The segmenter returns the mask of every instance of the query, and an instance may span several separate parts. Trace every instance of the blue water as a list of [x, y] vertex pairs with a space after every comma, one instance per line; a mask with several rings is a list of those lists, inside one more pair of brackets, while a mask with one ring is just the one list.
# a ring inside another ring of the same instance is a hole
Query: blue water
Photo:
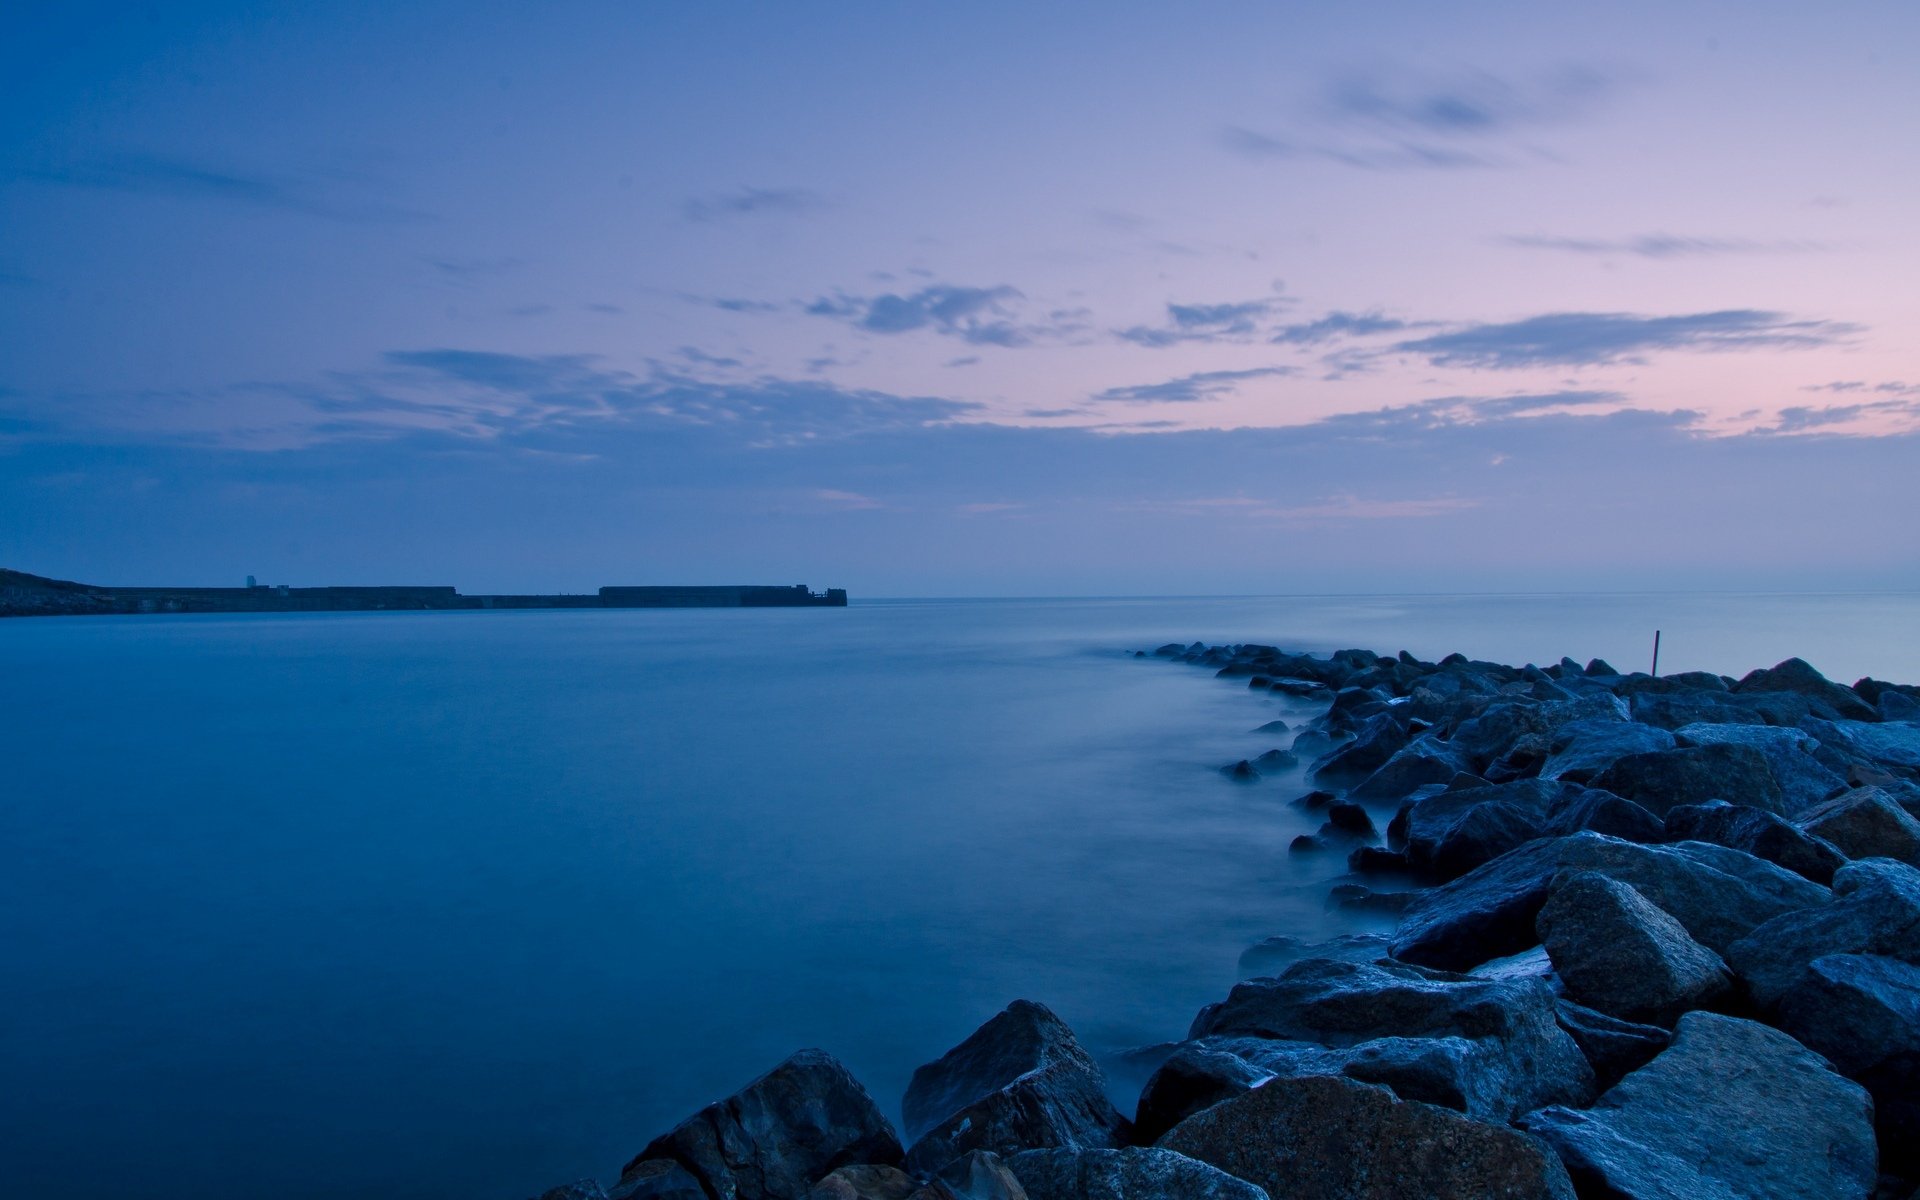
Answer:
[[1260, 936], [1351, 929], [1323, 912], [1325, 881], [1340, 865], [1285, 852], [1307, 821], [1284, 802], [1305, 788], [1297, 772], [1235, 786], [1213, 768], [1280, 743], [1251, 727], [1312, 714], [1194, 669], [1122, 653], [1193, 638], [1556, 662], [1562, 653], [1642, 667], [1654, 627], [1666, 630], [1662, 668], [1738, 672], [1799, 653], [1836, 678], [1920, 679], [1920, 596], [1346, 597], [1342, 598], [874, 602], [839, 611], [522, 612], [45, 619], [0, 622], [0, 949], [7, 963], [0, 1045], [0, 1195], [87, 1198], [521, 1197], [580, 1174], [609, 1177], [654, 1134], [803, 1045], [844, 1058], [891, 1112], [909, 1074], [1017, 995], [1052, 1004], [1102, 1056], [1181, 1035], [1194, 1010], [1230, 985], [1239, 951]]

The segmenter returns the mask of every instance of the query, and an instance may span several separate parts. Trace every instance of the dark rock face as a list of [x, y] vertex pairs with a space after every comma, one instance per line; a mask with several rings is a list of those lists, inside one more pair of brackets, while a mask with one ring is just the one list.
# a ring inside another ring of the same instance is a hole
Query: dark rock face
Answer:
[[1170, 1150], [1132, 1147], [1112, 1150], [1034, 1150], [1015, 1155], [1009, 1164], [1032, 1200], [1269, 1200], [1266, 1190], [1205, 1163]]
[[[1539, 978], [1474, 979], [1402, 965], [1310, 960], [1292, 966], [1278, 978], [1240, 982], [1224, 1001], [1201, 1010], [1190, 1031], [1191, 1038], [1268, 1039], [1276, 1043], [1303, 1043], [1307, 1046], [1232, 1046], [1224, 1050], [1268, 1075], [1340, 1074], [1393, 1086], [1400, 1094], [1503, 1120], [1547, 1102], [1578, 1103], [1592, 1091], [1592, 1075], [1577, 1045], [1557, 1024], [1551, 989]], [[1193, 1074], [1228, 1066], [1213, 1060], [1173, 1067]], [[1228, 1079], [1242, 1077], [1246, 1072], [1228, 1067]]]
[[1258, 780], [1260, 776], [1258, 772], [1247, 759], [1243, 759], [1219, 768], [1220, 773], [1229, 779], [1239, 782], [1251, 783]]
[[1628, 755], [1672, 749], [1677, 745], [1673, 734], [1656, 726], [1617, 720], [1578, 720], [1561, 727], [1552, 741], [1552, 753], [1539, 772], [1540, 778], [1578, 783], [1588, 782], [1617, 760]]
[[1684, 1012], [1708, 1004], [1728, 991], [1733, 981], [1720, 957], [1696, 943], [1680, 924], [1629, 886], [1593, 872], [1576, 872], [1557, 879], [1536, 919], [1536, 928], [1571, 1000], [1627, 1021], [1670, 1026]]
[[1558, 730], [1575, 722], [1604, 721], [1626, 721], [1629, 715], [1626, 705], [1615, 696], [1606, 695], [1542, 703], [1508, 702], [1491, 704], [1474, 717], [1461, 723], [1450, 740], [1483, 767], [1505, 755], [1526, 736], [1538, 736], [1547, 747]]
[[1887, 858], [1920, 867], [1920, 823], [1880, 787], [1853, 789], [1806, 812], [1797, 823], [1807, 834], [1824, 840], [1852, 859]]
[[1772, 668], [1753, 671], [1739, 681], [1732, 690], [1744, 694], [1752, 693], [1787, 692], [1805, 696], [1824, 705], [1841, 717], [1858, 720], [1873, 720], [1877, 715], [1871, 706], [1852, 690], [1828, 680], [1809, 664], [1798, 658], [1790, 658]]
[[1382, 713], [1367, 719], [1359, 728], [1353, 740], [1332, 750], [1314, 762], [1310, 772], [1316, 781], [1334, 784], [1351, 783], [1365, 778], [1377, 770], [1408, 744], [1408, 732], [1392, 714]]
[[1835, 721], [1809, 719], [1801, 722], [1800, 727], [1818, 739], [1822, 745], [1857, 761], [1875, 765], [1900, 776], [1911, 777], [1920, 767], [1920, 725], [1904, 723], [1872, 723], [1850, 720]]
[[1634, 694], [1631, 701], [1633, 720], [1672, 731], [1695, 723], [1766, 725], [1765, 718], [1749, 706], [1733, 702], [1729, 697], [1684, 693]]
[[1761, 924], [1726, 950], [1725, 957], [1759, 1005], [1775, 1005], [1816, 959], [1835, 954], [1881, 955], [1920, 966], [1920, 871], [1890, 860], [1878, 859], [1848, 864], [1834, 875], [1831, 903], [1784, 914]]
[[1666, 832], [1662, 820], [1640, 805], [1602, 790], [1587, 788], [1555, 800], [1541, 829], [1542, 836], [1568, 836], [1576, 832], [1588, 831], [1636, 842], [1655, 842], [1665, 840]]
[[678, 1163], [665, 1160], [649, 1160], [630, 1167], [619, 1182], [608, 1194], [609, 1200], [706, 1200], [707, 1192], [696, 1178]]
[[1776, 1004], [1779, 1025], [1810, 1048], [1826, 1056], [1842, 1072], [1857, 1077], [1894, 1056], [1920, 1054], [1920, 967], [1883, 956], [1842, 954], [1817, 958]]
[[1674, 806], [1700, 804], [1719, 799], [1780, 812], [1783, 804], [1782, 793], [1770, 770], [1765, 756], [1750, 746], [1732, 743], [1685, 747], [1622, 757], [1592, 779], [1590, 784], [1636, 802], [1662, 817]]
[[1822, 1197], [1863, 1200], [1873, 1192], [1877, 1176], [1871, 1102], [1863, 1088], [1833, 1072], [1825, 1061], [1787, 1035], [1751, 1021], [1695, 1011], [1682, 1018], [1671, 1047], [1602, 1096], [1590, 1109], [1548, 1108], [1532, 1115], [1522, 1124], [1557, 1150], [1584, 1196], [1641, 1198], [1716, 1197]]
[[863, 1164], [838, 1168], [817, 1182], [809, 1194], [809, 1200], [906, 1200], [920, 1190], [920, 1185], [910, 1176], [896, 1167], [872, 1164]]
[[[651, 1159], [676, 1162], [717, 1200], [794, 1200], [807, 1195], [814, 1182], [837, 1167], [864, 1163], [893, 1164], [901, 1160], [901, 1146], [892, 1128], [860, 1083], [836, 1060], [819, 1050], [803, 1050], [726, 1100], [709, 1106], [650, 1144], [622, 1173], [622, 1185], [645, 1177], [667, 1177], [672, 1171], [652, 1166]], [[656, 1190], [637, 1194], [663, 1198], [673, 1193]]]
[[1717, 953], [1764, 922], [1786, 913], [1825, 904], [1829, 891], [1772, 864], [1734, 850], [1695, 841], [1662, 847], [1643, 846], [1596, 834], [1582, 833], [1568, 837], [1539, 839], [1423, 895], [1408, 908], [1389, 946], [1394, 958], [1455, 971], [1528, 948], [1537, 940], [1533, 923], [1557, 873], [1567, 870], [1590, 870], [1631, 886], [1676, 919], [1694, 939]]
[[1446, 782], [1473, 765], [1468, 756], [1449, 743], [1427, 736], [1415, 740], [1397, 752], [1369, 776], [1352, 789], [1351, 796], [1364, 800], [1388, 800], [1397, 799], [1426, 784]]
[[1123, 1142], [1127, 1123], [1108, 1101], [1101, 1070], [1059, 1018], [1042, 1005], [1024, 1000], [1013, 1003], [940, 1059], [916, 1069], [902, 1102], [907, 1135], [916, 1139], [906, 1159], [911, 1170], [933, 1171], [970, 1150], [981, 1149], [1003, 1154], [1037, 1148], [1108, 1149]]
[[1386, 1089], [1331, 1076], [1276, 1080], [1190, 1117], [1160, 1140], [1159, 1146], [1208, 1163], [1288, 1200], [1411, 1200], [1449, 1196], [1512, 1200], [1573, 1200], [1573, 1189], [1560, 1163], [1537, 1141], [1512, 1129], [1480, 1123], [1444, 1108], [1396, 1099]]
[[1736, 744], [1749, 746], [1761, 753], [1782, 793], [1782, 812], [1790, 816], [1800, 813], [1843, 789], [1846, 782], [1817, 759], [1821, 747], [1816, 739], [1802, 730], [1764, 726], [1716, 724], [1700, 724], [1683, 727], [1675, 733], [1680, 746]]
[[968, 1153], [948, 1164], [923, 1188], [913, 1193], [912, 1200], [1028, 1200], [1028, 1194], [1020, 1180], [1000, 1156], [991, 1152], [975, 1150]]
[[1833, 846], [1810, 835], [1774, 813], [1744, 805], [1716, 804], [1700, 806], [1679, 806], [1669, 810], [1664, 828], [1668, 839], [1709, 842], [1748, 853], [1782, 867], [1823, 886], [1830, 883], [1834, 874], [1848, 859]]
[[1557, 1005], [1558, 1021], [1586, 1055], [1595, 1072], [1596, 1086], [1602, 1090], [1610, 1088], [1629, 1072], [1639, 1069], [1670, 1044], [1671, 1032], [1663, 1028], [1624, 1021], [1563, 999]]
[[1293, 964], [1307, 958], [1320, 958], [1359, 962], [1372, 962], [1388, 955], [1387, 937], [1377, 934], [1355, 934], [1315, 943], [1293, 935], [1280, 935], [1264, 939], [1241, 954], [1238, 967], [1242, 979], [1276, 975]]

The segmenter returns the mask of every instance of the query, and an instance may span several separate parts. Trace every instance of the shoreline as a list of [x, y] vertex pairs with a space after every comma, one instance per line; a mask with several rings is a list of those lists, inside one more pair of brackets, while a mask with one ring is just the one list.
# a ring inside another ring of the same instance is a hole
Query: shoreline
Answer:
[[[542, 1200], [675, 1200], [1146, 1197], [1650, 1196], [1666, 1192], [1763, 1196], [1912, 1196], [1920, 1161], [1920, 688], [1866, 679], [1846, 688], [1795, 658], [1737, 679], [1697, 671], [1659, 677], [1566, 659], [1547, 668], [1343, 650], [1323, 659], [1256, 645], [1209, 647], [1194, 642], [1133, 656], [1212, 668], [1221, 678], [1327, 705], [1264, 758], [1270, 770], [1310, 759], [1312, 792], [1292, 802], [1325, 820], [1291, 852], [1343, 857], [1348, 871], [1329, 881], [1329, 907], [1398, 918], [1394, 933], [1349, 935], [1314, 945], [1284, 934], [1250, 947], [1230, 994], [1200, 1011], [1186, 1040], [1128, 1056], [1154, 1068], [1131, 1115], [1112, 1107], [1101, 1068], [1044, 1005], [1019, 999], [940, 1059], [915, 1071], [897, 1129], [844, 1067], [821, 1051], [804, 1051], [645, 1146], [609, 1190], [588, 1179], [547, 1192]], [[1225, 786], [1260, 777], [1257, 758], [1224, 765]]]

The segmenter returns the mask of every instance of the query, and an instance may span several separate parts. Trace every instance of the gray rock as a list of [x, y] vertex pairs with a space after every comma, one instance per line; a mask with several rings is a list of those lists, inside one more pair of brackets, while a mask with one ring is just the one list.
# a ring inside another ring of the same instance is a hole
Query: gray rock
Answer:
[[912, 1200], [1030, 1200], [1022, 1182], [1001, 1157], [993, 1152], [974, 1150], [956, 1159], [941, 1170], [926, 1186], [913, 1194]]
[[1308, 958], [1324, 958], [1358, 962], [1371, 962], [1388, 956], [1387, 937], [1377, 934], [1354, 934], [1323, 941], [1311, 941], [1292, 935], [1279, 935], [1264, 939], [1241, 954], [1238, 965], [1241, 979], [1276, 975], [1292, 964]]
[[1822, 745], [1839, 751], [1853, 759], [1878, 765], [1899, 774], [1911, 773], [1920, 768], [1920, 725], [1905, 723], [1871, 723], [1853, 720], [1836, 721], [1809, 719], [1800, 723], [1800, 728], [1817, 738]]
[[1469, 757], [1452, 744], [1430, 736], [1422, 736], [1398, 751], [1375, 771], [1352, 789], [1351, 796], [1362, 800], [1396, 800], [1427, 784], [1444, 783], [1473, 766]]
[[1315, 761], [1310, 769], [1310, 776], [1317, 781], [1339, 785], [1360, 781], [1377, 770], [1409, 743], [1409, 733], [1391, 713], [1382, 713], [1368, 718], [1359, 727], [1353, 740], [1330, 751]]
[[1360, 1049], [1362, 1053], [1315, 1057], [1290, 1050], [1279, 1052], [1287, 1061], [1238, 1048], [1231, 1051], [1269, 1074], [1337, 1073], [1393, 1086], [1402, 1096], [1450, 1105], [1472, 1114], [1505, 1119], [1546, 1103], [1578, 1103], [1592, 1092], [1592, 1076], [1578, 1046], [1557, 1024], [1552, 991], [1541, 978], [1475, 979], [1402, 965], [1310, 960], [1292, 965], [1278, 978], [1245, 981], [1235, 986], [1226, 1000], [1203, 1009], [1189, 1030], [1189, 1038], [1245, 1038], [1300, 1042], [1334, 1050]]
[[1830, 883], [1835, 872], [1848, 861], [1834, 846], [1808, 834], [1775, 813], [1747, 806], [1722, 803], [1698, 806], [1678, 806], [1668, 811], [1664, 829], [1668, 839], [1702, 841], [1736, 849], [1773, 863], [1824, 886]]
[[1783, 804], [1782, 793], [1762, 753], [1750, 746], [1733, 743], [1687, 747], [1623, 756], [1591, 780], [1591, 785], [1637, 802], [1661, 817], [1674, 806], [1700, 804], [1719, 799], [1780, 812]]
[[1587, 782], [1625, 755], [1672, 749], [1676, 744], [1674, 735], [1666, 730], [1637, 722], [1612, 719], [1575, 721], [1561, 727], [1552, 741], [1552, 753], [1540, 770], [1540, 778], [1578, 783]]
[[[646, 1176], [649, 1160], [674, 1159], [719, 1200], [794, 1200], [806, 1196], [813, 1182], [840, 1165], [900, 1162], [900, 1141], [865, 1089], [838, 1061], [820, 1050], [803, 1050], [726, 1100], [710, 1105], [646, 1147], [621, 1174], [622, 1185]], [[654, 1190], [648, 1197], [670, 1194]]]
[[1570, 999], [1626, 1021], [1670, 1026], [1683, 1013], [1714, 1001], [1727, 992], [1733, 981], [1721, 957], [1699, 945], [1676, 920], [1641, 896], [1633, 887], [1590, 871], [1563, 874], [1554, 884], [1536, 920], [1536, 928]]
[[707, 1200], [708, 1194], [699, 1181], [680, 1164], [671, 1160], [657, 1159], [630, 1164], [620, 1180], [608, 1194], [609, 1200]]
[[1744, 1200], [1863, 1200], [1872, 1193], [1877, 1177], [1871, 1101], [1863, 1088], [1832, 1071], [1826, 1062], [1787, 1035], [1754, 1022], [1699, 1011], [1682, 1017], [1671, 1047], [1602, 1096], [1590, 1109], [1549, 1108], [1528, 1117], [1523, 1125], [1558, 1151], [1583, 1196], [1675, 1200], [1683, 1197], [1740, 1198]]
[[1759, 925], [1785, 913], [1825, 904], [1829, 891], [1775, 865], [1731, 849], [1694, 841], [1653, 848], [1589, 832], [1568, 837], [1539, 839], [1423, 895], [1408, 908], [1389, 946], [1395, 959], [1458, 971], [1532, 946], [1537, 940], [1533, 923], [1555, 876], [1563, 870], [1592, 870], [1629, 885], [1678, 921], [1695, 940], [1718, 953]]
[[1772, 668], [1755, 670], [1740, 680], [1732, 690], [1740, 694], [1789, 692], [1805, 696], [1826, 706], [1841, 717], [1858, 720], [1872, 720], [1877, 716], [1871, 705], [1850, 689], [1828, 680], [1809, 664], [1798, 658], [1790, 658]]
[[1804, 813], [1796, 824], [1808, 834], [1829, 843], [1851, 859], [1888, 858], [1920, 867], [1920, 823], [1885, 791], [1875, 787], [1853, 789]]
[[1610, 1088], [1629, 1072], [1639, 1069], [1670, 1044], [1671, 1031], [1659, 1027], [1624, 1021], [1563, 999], [1556, 1006], [1559, 1023], [1576, 1041], [1594, 1069], [1597, 1087], [1603, 1090]]
[[1452, 788], [1438, 794], [1414, 798], [1401, 808], [1388, 828], [1391, 843], [1404, 848], [1410, 868], [1432, 879], [1452, 879], [1540, 836], [1552, 815], [1586, 792], [1576, 785], [1535, 779], [1474, 787]]
[[1108, 1148], [1123, 1143], [1126, 1122], [1107, 1099], [1102, 1071], [1058, 1017], [1041, 1004], [1019, 999], [940, 1059], [916, 1069], [902, 1102], [907, 1135], [915, 1140], [907, 1156], [907, 1167], [926, 1174], [973, 1149], [991, 1150], [1004, 1155], [1031, 1148]]
[[1892, 1057], [1920, 1054], [1920, 967], [1886, 956], [1841, 954], [1816, 958], [1774, 1006], [1778, 1025], [1812, 1049], [1826, 1056], [1841, 1072], [1857, 1078]]
[[1200, 1161], [1169, 1150], [1141, 1147], [1107, 1150], [1033, 1150], [1013, 1156], [1009, 1165], [1025, 1186], [1030, 1200], [1269, 1200], [1265, 1190]]
[[1890, 860], [1876, 859], [1847, 864], [1834, 875], [1831, 903], [1781, 915], [1763, 923], [1729, 946], [1724, 956], [1760, 1005], [1773, 1006], [1815, 960], [1833, 954], [1882, 955], [1920, 966], [1920, 871]]
[[1632, 715], [1635, 721], [1670, 730], [1701, 723], [1766, 725], [1766, 719], [1750, 706], [1733, 702], [1729, 697], [1686, 693], [1666, 693], [1658, 694], [1636, 693], [1631, 700]]
[[1573, 723], [1601, 720], [1627, 721], [1630, 715], [1625, 703], [1611, 694], [1544, 703], [1508, 701], [1490, 705], [1477, 716], [1460, 724], [1449, 740], [1483, 766], [1503, 757], [1522, 738], [1536, 734], [1549, 744], [1558, 730]]
[[1667, 836], [1663, 822], [1643, 806], [1599, 789], [1587, 788], [1555, 798], [1540, 829], [1542, 836], [1566, 836], [1585, 830], [1630, 841], [1646, 843], [1665, 840]]
[[1572, 1200], [1573, 1190], [1560, 1163], [1539, 1142], [1512, 1129], [1481, 1123], [1437, 1106], [1398, 1100], [1386, 1089], [1332, 1076], [1279, 1079], [1196, 1114], [1160, 1139], [1159, 1145], [1211, 1164], [1287, 1200], [1416, 1200], [1453, 1196], [1508, 1200]]
[[1826, 799], [1845, 787], [1845, 781], [1813, 757], [1820, 747], [1816, 738], [1800, 729], [1749, 725], [1696, 724], [1683, 727], [1674, 735], [1682, 746], [1737, 744], [1750, 746], [1762, 754], [1775, 781], [1780, 787], [1783, 800], [1781, 811], [1788, 816], [1796, 815]]
[[837, 1168], [815, 1183], [809, 1194], [809, 1200], [906, 1200], [920, 1190], [919, 1183], [897, 1167], [874, 1164], [861, 1164]]

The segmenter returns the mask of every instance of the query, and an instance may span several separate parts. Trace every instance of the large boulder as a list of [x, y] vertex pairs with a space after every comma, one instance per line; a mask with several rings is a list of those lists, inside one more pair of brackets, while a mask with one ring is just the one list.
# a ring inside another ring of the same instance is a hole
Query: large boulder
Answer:
[[1560, 728], [1552, 741], [1552, 753], [1538, 774], [1543, 779], [1585, 784], [1625, 755], [1672, 749], [1676, 744], [1675, 735], [1663, 729], [1638, 722], [1613, 719], [1576, 721]]
[[796, 1200], [807, 1195], [815, 1182], [839, 1166], [866, 1163], [897, 1165], [903, 1156], [897, 1136], [868, 1093], [842, 1064], [823, 1051], [808, 1049], [798, 1053], [730, 1097], [705, 1108], [647, 1146], [622, 1172], [621, 1183], [670, 1174], [672, 1169], [649, 1165], [664, 1159], [695, 1177], [713, 1200]]
[[932, 1173], [969, 1150], [982, 1149], [1006, 1155], [1032, 1148], [1109, 1148], [1123, 1143], [1126, 1123], [1107, 1098], [1101, 1068], [1077, 1041], [1069, 1027], [1043, 1005], [1019, 999], [938, 1060], [915, 1070], [903, 1100], [904, 1129], [914, 1142], [906, 1158], [910, 1169]]
[[1797, 823], [1803, 831], [1834, 846], [1850, 859], [1887, 858], [1920, 867], [1920, 823], [1881, 788], [1869, 787], [1850, 790], [1802, 814]]
[[1597, 833], [1575, 833], [1570, 837], [1543, 837], [1422, 895], [1408, 906], [1389, 946], [1395, 958], [1457, 972], [1535, 945], [1534, 923], [1556, 875], [1567, 870], [1589, 870], [1630, 885], [1683, 925], [1697, 943], [1719, 952], [1766, 920], [1829, 900], [1824, 887], [1748, 854], [1691, 840], [1668, 847], [1646, 847]]
[[1351, 797], [1362, 800], [1396, 800], [1427, 784], [1447, 782], [1473, 765], [1469, 757], [1452, 744], [1430, 736], [1422, 736], [1407, 744], [1351, 790]]
[[1834, 874], [1831, 903], [1782, 914], [1761, 924], [1726, 948], [1725, 958], [1759, 1004], [1771, 1007], [1816, 959], [1835, 954], [1882, 955], [1920, 966], [1920, 870], [1890, 860], [1874, 859], [1849, 864]]
[[1775, 813], [1749, 806], [1719, 803], [1695, 806], [1677, 806], [1666, 813], [1665, 834], [1674, 841], [1702, 841], [1736, 849], [1781, 866], [1823, 886], [1830, 883], [1834, 874], [1848, 859], [1830, 844], [1808, 834]]
[[1834, 1072], [1826, 1061], [1785, 1034], [1755, 1022], [1696, 1011], [1681, 1018], [1672, 1046], [1583, 1111], [1555, 1106], [1532, 1115], [1522, 1124], [1557, 1150], [1584, 1196], [1645, 1200], [1711, 1197], [1720, 1200], [1865, 1200], [1873, 1191], [1877, 1176], [1871, 1101], [1864, 1089]]
[[1535, 920], [1556, 875], [1566, 870], [1590, 870], [1627, 884], [1676, 919], [1695, 940], [1718, 953], [1765, 921], [1793, 911], [1825, 904], [1828, 890], [1772, 864], [1732, 849], [1696, 842], [1647, 847], [1591, 832], [1537, 840], [1419, 897], [1406, 910], [1390, 945], [1393, 958], [1457, 971], [1529, 948], [1536, 943]]
[[1597, 1087], [1602, 1090], [1610, 1088], [1628, 1073], [1644, 1065], [1671, 1043], [1671, 1031], [1659, 1027], [1624, 1021], [1563, 999], [1556, 1006], [1559, 1023], [1574, 1039], [1593, 1067]]
[[[656, 1159], [632, 1164], [613, 1189], [607, 1193], [607, 1200], [708, 1200], [708, 1193], [699, 1180], [676, 1161]], [[861, 1197], [860, 1200], [892, 1200], [891, 1197]], [[584, 1198], [566, 1198], [566, 1200], [591, 1200], [591, 1196]], [[542, 1200], [555, 1200], [544, 1196]]]
[[1818, 761], [1819, 741], [1801, 729], [1749, 725], [1700, 723], [1684, 726], [1674, 734], [1681, 746], [1734, 744], [1750, 746], [1764, 757], [1782, 795], [1781, 811], [1790, 816], [1799, 814], [1845, 788], [1845, 780]]
[[913, 1193], [910, 1200], [1030, 1200], [1022, 1182], [1001, 1157], [993, 1152], [976, 1150], [955, 1159], [937, 1173], [925, 1187]]
[[1264, 939], [1242, 953], [1238, 962], [1239, 978], [1244, 979], [1276, 975], [1294, 963], [1310, 958], [1325, 958], [1359, 962], [1371, 962], [1388, 956], [1388, 937], [1380, 934], [1352, 934], [1321, 941], [1310, 941], [1295, 935], [1277, 935]]
[[1386, 1089], [1342, 1078], [1315, 1076], [1273, 1081], [1190, 1117], [1158, 1141], [1159, 1146], [1205, 1162], [1288, 1200], [1415, 1200], [1454, 1196], [1506, 1200], [1572, 1200], [1574, 1192], [1562, 1166], [1540, 1142], [1510, 1128], [1482, 1123], [1441, 1107], [1397, 1099]]
[[1575, 784], [1537, 779], [1527, 779], [1498, 784], [1451, 786], [1441, 792], [1413, 797], [1397, 812], [1388, 829], [1390, 843], [1404, 849], [1409, 867], [1435, 879], [1451, 879], [1540, 836], [1587, 795], [1587, 790]]
[[1733, 981], [1721, 957], [1699, 945], [1674, 918], [1646, 900], [1635, 888], [1592, 871], [1569, 873], [1556, 880], [1536, 920], [1536, 928], [1569, 999], [1630, 1022], [1671, 1025], [1682, 1013], [1708, 1004], [1727, 992]]
[[1673, 806], [1705, 803], [1717, 799], [1780, 811], [1784, 800], [1764, 755], [1750, 746], [1731, 743], [1685, 747], [1623, 756], [1591, 780], [1591, 785], [1635, 801], [1661, 817]]
[[1750, 705], [1737, 703], [1722, 694], [1670, 693], [1635, 693], [1630, 700], [1634, 721], [1673, 731], [1689, 725], [1704, 723], [1766, 725], [1766, 719]]
[[1852, 760], [1875, 765], [1899, 775], [1911, 776], [1920, 769], [1920, 725], [1908, 723], [1870, 723], [1861, 721], [1808, 719], [1800, 722], [1800, 728], [1815, 737], [1825, 747], [1840, 753]]
[[1523, 738], [1536, 735], [1549, 746], [1559, 730], [1575, 722], [1628, 720], [1629, 713], [1625, 702], [1610, 694], [1545, 702], [1514, 700], [1491, 704], [1478, 715], [1460, 724], [1449, 739], [1483, 767], [1503, 757]]
[[[1557, 1024], [1552, 990], [1537, 977], [1477, 979], [1400, 964], [1309, 960], [1291, 966], [1280, 977], [1239, 982], [1225, 1000], [1201, 1010], [1188, 1034], [1195, 1039], [1260, 1039], [1307, 1044], [1305, 1048], [1285, 1045], [1212, 1047], [1213, 1054], [1230, 1053], [1267, 1075], [1340, 1074], [1393, 1086], [1399, 1094], [1503, 1120], [1548, 1102], [1577, 1103], [1592, 1092], [1592, 1075], [1577, 1045]], [[1161, 1073], [1191, 1066], [1170, 1064]], [[1342, 1053], [1307, 1052], [1315, 1047]]]
[[1920, 967], [1883, 956], [1833, 955], [1816, 959], [1779, 1000], [1774, 1016], [1777, 1024], [1868, 1088], [1875, 1100], [1875, 1123], [1886, 1166], [1911, 1175], [1920, 1164]]
[[1739, 694], [1788, 692], [1805, 696], [1825, 706], [1838, 716], [1859, 720], [1873, 720], [1878, 716], [1873, 707], [1852, 690], [1827, 679], [1808, 663], [1798, 658], [1790, 658], [1771, 668], [1752, 671], [1735, 684], [1732, 691]]
[[1167, 1149], [1131, 1147], [1111, 1150], [1033, 1150], [1014, 1155], [1008, 1163], [1032, 1200], [1269, 1200], [1266, 1190], [1205, 1163]]
[[1317, 781], [1338, 785], [1357, 782], [1372, 774], [1409, 743], [1409, 732], [1393, 714], [1383, 712], [1368, 718], [1360, 724], [1352, 740], [1331, 750], [1312, 764], [1309, 774]]

